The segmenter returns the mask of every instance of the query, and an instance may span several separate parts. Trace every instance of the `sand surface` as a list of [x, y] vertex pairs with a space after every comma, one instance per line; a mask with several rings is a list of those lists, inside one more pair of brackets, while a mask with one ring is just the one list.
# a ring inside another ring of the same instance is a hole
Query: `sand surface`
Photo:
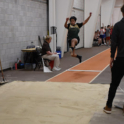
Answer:
[[24, 82], [17, 81], [10, 83], [0, 87], [0, 124], [88, 124], [93, 115], [97, 110], [101, 109], [101, 112], [105, 104], [105, 98], [107, 95], [109, 85], [90, 84], [76, 83], [67, 83], [35, 82]]

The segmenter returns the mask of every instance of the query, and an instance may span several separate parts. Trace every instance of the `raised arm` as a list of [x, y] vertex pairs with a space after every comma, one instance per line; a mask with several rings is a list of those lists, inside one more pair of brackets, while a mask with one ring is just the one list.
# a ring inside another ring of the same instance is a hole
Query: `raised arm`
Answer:
[[68, 24], [67, 23], [69, 19], [70, 18], [66, 18], [66, 21], [64, 27], [67, 28], [68, 28]]
[[92, 13], [90, 13], [89, 17], [83, 22], [83, 26], [84, 25], [88, 22], [92, 15]]

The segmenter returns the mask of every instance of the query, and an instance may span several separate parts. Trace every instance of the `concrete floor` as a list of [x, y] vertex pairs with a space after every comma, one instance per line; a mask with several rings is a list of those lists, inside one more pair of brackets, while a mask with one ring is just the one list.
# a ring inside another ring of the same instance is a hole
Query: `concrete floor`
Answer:
[[[124, 113], [122, 112], [123, 111], [116, 108], [115, 109], [115, 105], [122, 107], [123, 107], [124, 103], [124, 78], [123, 78], [119, 87], [116, 94], [113, 105], [112, 114], [110, 115], [108, 115], [102, 112], [102, 110], [100, 110], [94, 113], [94, 115], [91, 120], [90, 123], [91, 124], [123, 124], [124, 122]], [[111, 72], [109, 67], [91, 83], [96, 84], [110, 84], [111, 82]], [[107, 102], [107, 98], [106, 96], [106, 100]]]
[[[93, 117], [91, 118], [93, 119], [91, 119], [89, 124], [123, 124], [124, 122], [124, 114], [122, 110], [120, 109], [115, 108], [115, 104], [116, 105], [120, 107], [123, 107], [124, 103], [124, 91], [123, 91], [119, 89], [118, 90], [116, 94], [116, 97], [115, 97], [112, 110], [112, 114], [109, 115], [104, 113], [102, 110], [100, 110], [94, 113]], [[107, 101], [107, 96], [106, 99]]]

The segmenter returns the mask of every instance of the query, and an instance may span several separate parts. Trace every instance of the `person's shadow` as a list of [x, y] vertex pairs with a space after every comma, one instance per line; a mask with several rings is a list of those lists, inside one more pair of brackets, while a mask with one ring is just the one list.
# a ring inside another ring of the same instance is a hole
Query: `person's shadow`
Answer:
[[0, 86], [2, 86], [8, 83], [0, 83]]

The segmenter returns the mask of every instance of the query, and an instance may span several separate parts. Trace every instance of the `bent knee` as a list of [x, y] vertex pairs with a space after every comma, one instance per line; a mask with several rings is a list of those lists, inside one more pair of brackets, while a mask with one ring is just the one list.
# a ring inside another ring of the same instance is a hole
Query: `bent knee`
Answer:
[[79, 41], [75, 38], [71, 40], [73, 41], [71, 42], [77, 42]]
[[74, 38], [71, 40], [75, 40], [78, 41], [76, 40], [78, 39]]
[[75, 54], [71, 54], [72, 58], [73, 57], [77, 56]]
[[56, 56], [54, 57], [59, 58], [59, 55], [57, 54], [54, 55]]

